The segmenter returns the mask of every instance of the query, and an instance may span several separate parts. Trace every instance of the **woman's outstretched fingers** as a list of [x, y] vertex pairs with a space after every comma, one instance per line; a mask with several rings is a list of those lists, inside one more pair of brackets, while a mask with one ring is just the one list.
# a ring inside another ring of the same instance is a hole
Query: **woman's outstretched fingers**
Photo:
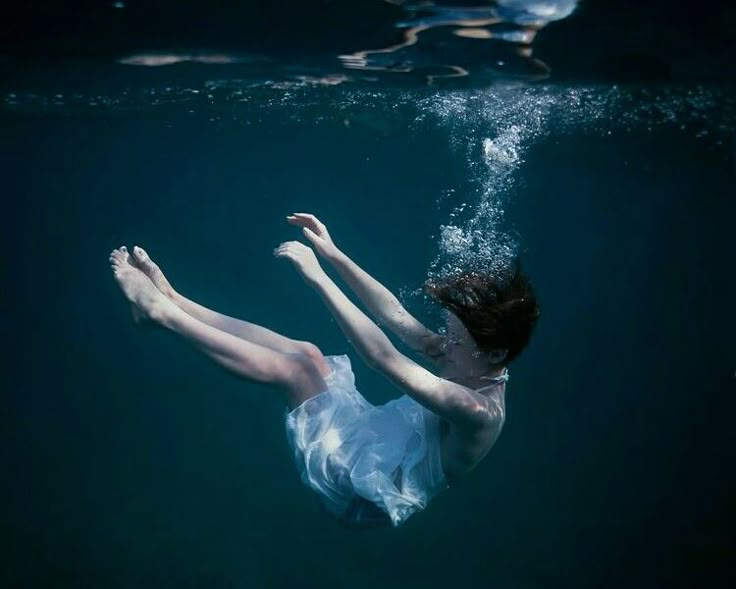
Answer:
[[294, 246], [297, 242], [289, 241], [291, 242], [287, 242], [281, 243], [278, 247], [274, 249], [274, 255], [278, 257], [283, 257], [289, 254], [294, 252]]
[[328, 258], [338, 251], [325, 225], [315, 216], [309, 213], [295, 213], [286, 217], [287, 221], [291, 224], [302, 228], [303, 234], [312, 244], [320, 255]]
[[274, 256], [280, 258], [284, 258], [292, 262], [301, 274], [303, 278], [309, 282], [313, 282], [319, 279], [322, 275], [323, 271], [319, 263], [313, 250], [303, 243], [296, 241], [284, 242], [274, 250]]
[[304, 227], [309, 227], [314, 233], [319, 234], [325, 229], [324, 225], [315, 215], [307, 213], [295, 213], [287, 217], [287, 221], [291, 224], [298, 225]]
[[304, 214], [299, 213], [295, 213], [286, 217], [288, 222], [292, 224], [298, 224], [303, 225], [307, 220], [304, 215]]

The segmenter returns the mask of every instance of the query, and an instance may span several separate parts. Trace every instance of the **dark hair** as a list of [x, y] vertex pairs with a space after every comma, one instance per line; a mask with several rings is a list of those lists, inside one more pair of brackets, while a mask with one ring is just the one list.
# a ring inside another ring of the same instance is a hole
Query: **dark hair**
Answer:
[[468, 272], [446, 278], [425, 282], [424, 289], [428, 295], [445, 308], [454, 313], [471, 335], [481, 350], [488, 352], [492, 350], [507, 349], [508, 353], [502, 364], [507, 364], [514, 360], [527, 345], [540, 313], [535, 294], [527, 277], [522, 273], [520, 264], [517, 260], [509, 276], [503, 279], [479, 272]]

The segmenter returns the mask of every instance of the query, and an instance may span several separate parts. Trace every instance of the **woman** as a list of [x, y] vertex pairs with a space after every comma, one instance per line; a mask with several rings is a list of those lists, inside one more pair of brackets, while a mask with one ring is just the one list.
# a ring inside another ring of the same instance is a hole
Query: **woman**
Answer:
[[[144, 250], [136, 246], [131, 255], [124, 246], [111, 252], [110, 260], [116, 281], [132, 306], [135, 319], [144, 318], [185, 338], [223, 367], [248, 380], [272, 384], [283, 393], [287, 404], [286, 431], [303, 482], [317, 492], [327, 510], [345, 524], [356, 526], [398, 525], [426, 505], [437, 492], [473, 469], [487, 453], [499, 435], [505, 416], [504, 395], [508, 364], [525, 348], [539, 314], [534, 292], [518, 267], [503, 281], [475, 272], [425, 284], [426, 292], [447, 309], [446, 334], [433, 333], [410, 314], [388, 290], [359, 267], [334, 244], [324, 224], [311, 214], [299, 213], [286, 217], [288, 223], [301, 228], [314, 249], [294, 240], [280, 245], [273, 255], [290, 261], [310, 287], [317, 291], [361, 358], [405, 393], [403, 397], [375, 407], [356, 390], [350, 362], [346, 355], [326, 356], [313, 343], [293, 340], [260, 326], [214, 312], [178, 294]], [[332, 266], [379, 322], [436, 365], [439, 377], [398, 351], [377, 325], [355, 306], [322, 269], [314, 250]]]

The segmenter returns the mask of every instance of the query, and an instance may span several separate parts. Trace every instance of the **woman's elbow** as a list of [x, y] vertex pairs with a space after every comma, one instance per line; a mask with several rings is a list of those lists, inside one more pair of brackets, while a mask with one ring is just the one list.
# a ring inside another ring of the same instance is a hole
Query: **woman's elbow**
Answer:
[[375, 349], [370, 351], [367, 355], [366, 359], [366, 363], [371, 369], [382, 372], [388, 372], [399, 355], [398, 351], [392, 346], [388, 347], [384, 346], [380, 346]]

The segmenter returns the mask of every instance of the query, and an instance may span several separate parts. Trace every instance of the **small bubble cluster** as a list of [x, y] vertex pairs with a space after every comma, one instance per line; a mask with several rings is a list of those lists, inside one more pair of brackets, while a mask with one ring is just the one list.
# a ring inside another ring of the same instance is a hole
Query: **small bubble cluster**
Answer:
[[[438, 253], [430, 267], [429, 278], [440, 278], [466, 271], [480, 271], [502, 278], [518, 256], [519, 245], [504, 216], [505, 206], [515, 187], [518, 171], [530, 146], [551, 132], [559, 134], [582, 132], [607, 136], [616, 131], [669, 126], [692, 133], [697, 139], [717, 134], [716, 144], [736, 129], [736, 98], [730, 88], [695, 86], [629, 87], [607, 86], [572, 87], [508, 85], [472, 92], [453, 92], [420, 100], [417, 122], [441, 125], [449, 130], [449, 146], [455, 150], [464, 150], [468, 172], [477, 194], [463, 196], [463, 202], [453, 210], [448, 223], [440, 225]], [[472, 195], [475, 199], [469, 207], [467, 202]]]

